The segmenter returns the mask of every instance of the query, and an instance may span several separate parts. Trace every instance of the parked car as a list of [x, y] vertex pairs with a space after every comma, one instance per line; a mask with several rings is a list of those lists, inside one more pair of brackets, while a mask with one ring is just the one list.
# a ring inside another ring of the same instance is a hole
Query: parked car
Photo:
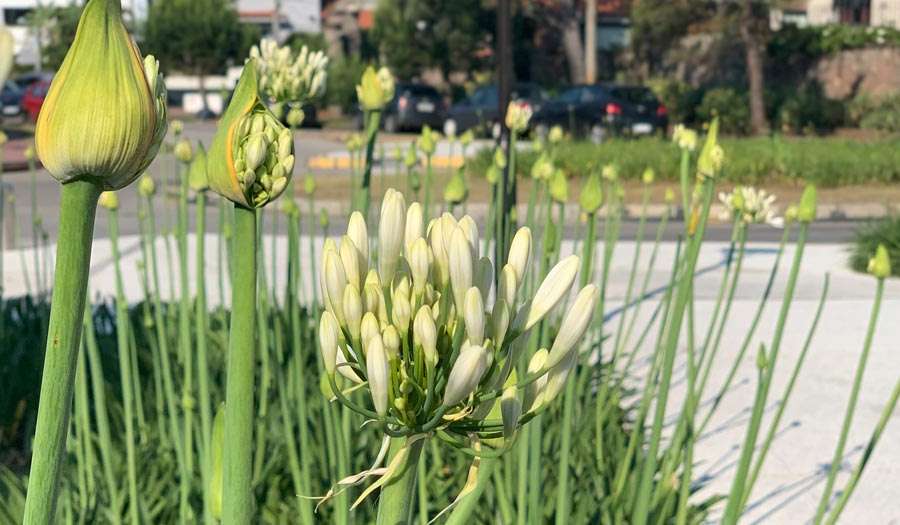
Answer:
[[4, 118], [16, 117], [22, 114], [21, 102], [23, 95], [23, 91], [21, 87], [13, 81], [9, 80], [4, 83], [0, 95], [0, 111]]
[[[494, 85], [487, 85], [476, 89], [472, 95], [453, 105], [447, 112], [447, 120], [453, 122], [457, 131], [461, 133], [469, 129], [478, 128], [487, 133], [497, 134], [500, 118], [498, 105], [499, 101], [498, 87]], [[530, 104], [534, 112], [540, 111], [545, 100], [545, 96], [542, 90], [536, 85], [528, 83], [521, 83], [514, 86], [511, 95], [511, 100]]]
[[[381, 126], [384, 131], [391, 133], [402, 131], [418, 131], [425, 125], [439, 129], [444, 120], [445, 109], [443, 100], [439, 92], [433, 87], [419, 83], [398, 83], [395, 88], [395, 95], [391, 102], [384, 108], [381, 119]], [[356, 124], [358, 129], [362, 129], [364, 125], [362, 112], [358, 111], [356, 115]]]
[[610, 84], [576, 85], [565, 90], [557, 97], [545, 104], [534, 114], [532, 122], [540, 134], [557, 124], [577, 136], [591, 136], [601, 139], [607, 136], [631, 136], [652, 134], [665, 131], [668, 125], [667, 109], [647, 87]]
[[50, 87], [51, 80], [47, 79], [43, 79], [33, 83], [25, 88], [21, 101], [21, 105], [22, 109], [32, 121], [36, 122], [45, 98]]

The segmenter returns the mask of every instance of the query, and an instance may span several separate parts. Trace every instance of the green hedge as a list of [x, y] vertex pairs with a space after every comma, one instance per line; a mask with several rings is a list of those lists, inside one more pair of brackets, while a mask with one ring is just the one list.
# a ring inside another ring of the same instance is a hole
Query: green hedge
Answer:
[[[900, 139], [865, 142], [835, 138], [810, 137], [806, 138], [738, 138], [721, 140], [727, 156], [724, 177], [731, 182], [746, 184], [762, 184], [768, 182], [812, 182], [824, 187], [876, 182], [881, 183], [900, 182]], [[562, 143], [556, 153], [562, 168], [571, 176], [584, 176], [596, 167], [611, 163], [618, 165], [622, 177], [637, 179], [648, 166], [654, 169], [660, 180], [677, 180], [679, 152], [670, 141], [659, 138], [645, 138], [637, 140], [612, 140], [599, 145], [586, 142]], [[483, 174], [491, 162], [491, 151], [484, 150], [479, 152], [470, 164], [469, 170], [475, 174]], [[535, 152], [523, 151], [518, 158], [517, 171], [520, 176], [528, 174], [536, 157]]]

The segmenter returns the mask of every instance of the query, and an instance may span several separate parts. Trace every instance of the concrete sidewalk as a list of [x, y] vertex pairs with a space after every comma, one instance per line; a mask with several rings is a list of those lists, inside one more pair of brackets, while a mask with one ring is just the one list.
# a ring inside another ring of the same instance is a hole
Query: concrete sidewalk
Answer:
[[[810, 521], [822, 490], [825, 471], [833, 453], [872, 304], [875, 280], [846, 270], [844, 246], [834, 244], [807, 245], [761, 433], [765, 434], [812, 321], [827, 273], [831, 276], [829, 295], [818, 330], [761, 475], [742, 523], [798, 524]], [[744, 357], [732, 387], [695, 450], [694, 478], [704, 487], [695, 498], [729, 492], [755, 391], [755, 354], [760, 343], [770, 345], [793, 252], [790, 248], [784, 255], [781, 269], [755, 338]], [[900, 354], [897, 343], [900, 312], [900, 280], [888, 281], [881, 316], [848, 445], [844, 472], [836, 487], [841, 488], [848, 472], [858, 460], [891, 390], [900, 376]], [[900, 419], [896, 415], [888, 426], [840, 523], [888, 524], [900, 521]], [[733, 363], [767, 281], [777, 245], [759, 242], [749, 248], [721, 348], [712, 371], [702, 414]], [[605, 331], [615, 336], [622, 314], [639, 316], [631, 345], [650, 318], [669, 278], [676, 244], [663, 242], [654, 268], [647, 268], [650, 247], [645, 245], [639, 267], [650, 275], [647, 300], [639, 306], [623, 306], [635, 245], [629, 240], [617, 244], [610, 280]], [[696, 283], [696, 334], [703, 336], [714, 306], [728, 244], [709, 241], [701, 252]], [[111, 297], [114, 291], [114, 275], [108, 239], [97, 239], [94, 246], [90, 286], [91, 296]], [[25, 293], [23, 270], [28, 272], [33, 283], [33, 253], [8, 250], [3, 252], [7, 298]], [[127, 300], [136, 301], [143, 297], [137, 264], [141, 256], [140, 240], [133, 235], [122, 238]], [[220, 304], [219, 267], [217, 263], [218, 237], [208, 234], [205, 274], [210, 304]], [[286, 238], [278, 237], [275, 257], [271, 257], [271, 237], [265, 240], [267, 274], [274, 265], [278, 288], [283, 287], [286, 264]], [[680, 409], [685, 387], [684, 347], [679, 350], [675, 385], [667, 413], [670, 424]], [[166, 243], [160, 239], [156, 246], [163, 296], [169, 296], [171, 282], [177, 294], [177, 279], [170, 279], [166, 263]], [[634, 386], [641, 385], [656, 331], [637, 351]], [[312, 284], [308, 239], [302, 239], [304, 292], [308, 298]], [[171, 241], [172, 259], [177, 262], [176, 245]], [[711, 515], [718, 521], [723, 505]], [[563, 251], [571, 251], [573, 245], [567, 241]], [[198, 276], [192, 265], [191, 282]], [[313, 242], [320, 248], [321, 238]]]

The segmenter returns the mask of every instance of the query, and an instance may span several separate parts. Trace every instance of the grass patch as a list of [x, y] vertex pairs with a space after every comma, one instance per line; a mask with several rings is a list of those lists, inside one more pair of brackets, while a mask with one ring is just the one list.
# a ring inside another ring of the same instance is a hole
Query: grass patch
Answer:
[[[723, 139], [722, 145], [726, 153], [726, 166], [722, 177], [728, 182], [744, 184], [762, 184], [771, 182], [814, 183], [822, 187], [833, 187], [855, 184], [900, 182], [900, 138], [868, 142], [862, 142], [848, 139], [814, 137], [792, 138], [776, 137]], [[638, 140], [612, 140], [599, 145], [588, 142], [568, 142], [558, 145], [557, 161], [571, 177], [583, 177], [595, 169], [609, 163], [616, 163], [624, 179], [638, 179], [647, 167], [653, 168], [660, 179], [673, 181], [678, 179], [679, 151], [669, 140], [658, 138], [647, 138]], [[474, 174], [484, 174], [491, 161], [491, 151], [483, 150], [470, 162], [469, 171]], [[517, 172], [522, 176], [528, 176], [537, 154], [532, 151], [523, 151], [517, 161]]]
[[876, 249], [879, 244], [884, 244], [888, 250], [892, 267], [891, 275], [900, 275], [900, 237], [900, 216], [893, 216], [868, 223], [857, 230], [854, 241], [850, 248], [849, 264], [854, 271], [866, 273], [869, 259], [875, 254]]

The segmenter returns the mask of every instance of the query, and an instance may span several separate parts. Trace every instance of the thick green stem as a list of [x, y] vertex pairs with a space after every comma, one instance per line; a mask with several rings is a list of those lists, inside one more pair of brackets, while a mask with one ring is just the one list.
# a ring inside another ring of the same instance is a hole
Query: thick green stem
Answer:
[[256, 211], [236, 205], [234, 210], [235, 240], [237, 249], [233, 251], [232, 294], [232, 311], [227, 362], [225, 421], [223, 484], [223, 525], [246, 525], [251, 523], [254, 509], [251, 491], [253, 441], [253, 419], [256, 328], [257, 245]]
[[412, 523], [413, 508], [416, 506], [415, 489], [417, 478], [417, 466], [421, 452], [426, 440], [420, 439], [408, 445], [404, 438], [392, 438], [389, 453], [389, 463], [403, 446], [409, 446], [407, 458], [393, 477], [391, 481], [382, 488], [379, 503], [376, 525], [407, 525]]
[[75, 181], [62, 186], [55, 276], [50, 318], [32, 458], [23, 523], [30, 525], [49, 525], [53, 520], [59, 483], [62, 476], [62, 464], [72, 400], [75, 371], [83, 323], [84, 305], [89, 272], [95, 213], [101, 188], [89, 182]]

